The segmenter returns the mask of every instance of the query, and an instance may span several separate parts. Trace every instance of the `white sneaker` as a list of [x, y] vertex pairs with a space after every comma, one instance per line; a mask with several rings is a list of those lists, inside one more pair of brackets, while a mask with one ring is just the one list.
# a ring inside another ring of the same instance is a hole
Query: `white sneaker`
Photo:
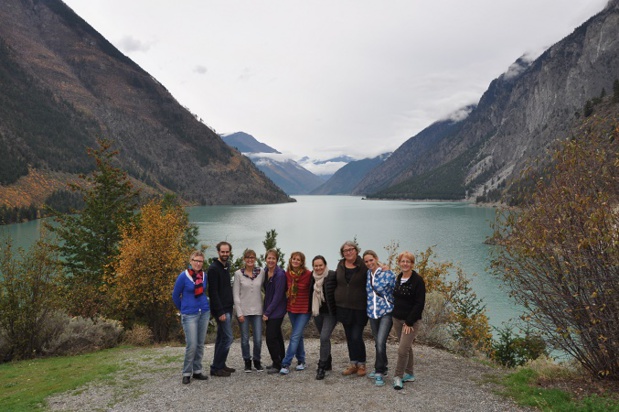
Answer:
[[395, 390], [399, 390], [403, 389], [402, 379], [401, 378], [396, 376], [394, 379], [393, 386]]
[[306, 369], [306, 364], [304, 363], [299, 363], [296, 367], [295, 369], [298, 371], [301, 371]]

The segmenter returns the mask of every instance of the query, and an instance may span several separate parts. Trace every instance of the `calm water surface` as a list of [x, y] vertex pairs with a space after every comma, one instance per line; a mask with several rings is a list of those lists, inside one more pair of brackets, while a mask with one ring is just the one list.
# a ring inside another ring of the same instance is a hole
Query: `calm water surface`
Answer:
[[212, 246], [209, 255], [216, 256], [214, 245], [221, 240], [226, 240], [232, 244], [234, 253], [238, 256], [246, 248], [252, 248], [260, 254], [264, 251], [262, 242], [268, 229], [276, 229], [278, 245], [288, 258], [292, 251], [299, 250], [305, 253], [308, 260], [319, 254], [324, 255], [330, 267], [334, 269], [339, 256], [339, 248], [345, 240], [356, 238], [362, 250], [374, 249], [382, 260], [387, 258], [385, 247], [393, 241], [399, 242], [399, 251], [408, 250], [413, 252], [424, 251], [432, 245], [438, 256], [438, 260], [458, 263], [468, 275], [477, 274], [473, 280], [473, 287], [477, 294], [486, 303], [491, 323], [498, 326], [503, 322], [519, 315], [504, 292], [499, 289], [500, 283], [488, 273], [490, 247], [482, 242], [491, 234], [490, 223], [494, 220], [495, 212], [493, 208], [478, 207], [464, 203], [363, 200], [359, 197], [339, 196], [295, 196], [297, 203], [270, 205], [193, 207], [188, 209], [191, 221], [200, 227], [200, 241]]
[[[488, 273], [490, 247], [482, 242], [491, 234], [490, 222], [494, 221], [495, 209], [478, 207], [463, 203], [395, 201], [368, 201], [358, 197], [338, 196], [295, 196], [297, 203], [270, 205], [188, 207], [190, 220], [199, 227], [199, 241], [210, 246], [206, 253], [210, 256], [216, 256], [214, 245], [221, 240], [226, 240], [233, 245], [233, 254], [240, 255], [245, 248], [252, 248], [262, 255], [264, 238], [267, 230], [276, 229], [278, 245], [288, 258], [292, 251], [299, 250], [305, 253], [308, 260], [319, 254], [324, 255], [330, 267], [335, 268], [339, 255], [339, 248], [345, 240], [356, 239], [363, 250], [374, 249], [382, 260], [387, 258], [385, 247], [393, 241], [398, 242], [400, 251], [407, 250], [417, 253], [433, 246], [439, 261], [451, 261], [460, 265], [468, 275], [476, 274], [471, 285], [487, 306], [491, 324], [498, 327], [502, 322], [518, 316], [519, 312], [500, 287], [500, 282]], [[40, 221], [4, 226], [0, 230], [12, 236], [16, 246], [28, 247], [38, 236]]]

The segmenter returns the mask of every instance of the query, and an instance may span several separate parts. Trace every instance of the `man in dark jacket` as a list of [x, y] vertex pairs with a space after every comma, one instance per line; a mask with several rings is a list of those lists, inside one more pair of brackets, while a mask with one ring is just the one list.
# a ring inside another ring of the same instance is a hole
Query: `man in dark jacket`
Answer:
[[226, 366], [226, 362], [233, 339], [231, 320], [233, 308], [233, 296], [229, 266], [229, 261], [231, 250], [231, 246], [228, 242], [222, 241], [217, 244], [218, 259], [214, 260], [209, 267], [207, 272], [211, 314], [217, 321], [217, 332], [213, 359], [210, 372], [211, 376], [226, 377], [236, 370]]

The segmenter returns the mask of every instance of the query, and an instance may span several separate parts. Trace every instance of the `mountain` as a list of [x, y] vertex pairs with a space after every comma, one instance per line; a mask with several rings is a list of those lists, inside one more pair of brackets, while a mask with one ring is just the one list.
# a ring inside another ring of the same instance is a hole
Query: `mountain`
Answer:
[[243, 132], [236, 133], [222, 136], [223, 141], [241, 152], [250, 159], [258, 168], [262, 172], [287, 194], [306, 194], [317, 187], [321, 185], [324, 181], [293, 160], [287, 157], [276, 150], [254, 138], [253, 136]]
[[339, 169], [335, 173], [329, 180], [319, 187], [313, 190], [310, 194], [315, 195], [345, 195], [350, 194], [354, 188], [368, 172], [383, 163], [392, 153], [386, 153], [373, 158], [369, 158], [349, 161], [346, 165]]
[[555, 140], [570, 137], [573, 129], [587, 114], [584, 107], [613, 89], [613, 83], [619, 76], [619, 0], [611, 0], [605, 9], [584, 23], [533, 61], [523, 58], [518, 60], [503, 74], [492, 82], [477, 104], [464, 119], [437, 122], [405, 142], [381, 166], [374, 169], [354, 188], [353, 193], [371, 197], [420, 199], [424, 198], [447, 199], [474, 198], [492, 190], [508, 188], [517, 181], [521, 172], [531, 160], [543, 154]]
[[281, 154], [277, 150], [255, 139], [253, 136], [243, 132], [238, 132], [222, 136], [223, 141], [230, 146], [235, 148], [242, 153], [274, 153]]
[[93, 162], [86, 154], [86, 148], [96, 146], [96, 138], [108, 138], [119, 152], [118, 161], [134, 182], [148, 193], [174, 192], [187, 202], [202, 204], [229, 204], [285, 202], [292, 200], [241, 154], [227, 146], [218, 135], [177, 102], [164, 86], [118, 50], [60, 0], [13, 0], [0, 2], [0, 155], [3, 160], [0, 170], [0, 204], [11, 206], [41, 205], [50, 196], [62, 192], [67, 183], [95, 168]]

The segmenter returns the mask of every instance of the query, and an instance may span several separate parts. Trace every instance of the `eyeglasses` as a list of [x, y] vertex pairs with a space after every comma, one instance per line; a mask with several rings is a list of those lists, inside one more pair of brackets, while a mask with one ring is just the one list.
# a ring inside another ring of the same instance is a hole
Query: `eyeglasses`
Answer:
[[356, 250], [355, 248], [347, 248], [342, 250], [344, 254], [345, 253], [349, 253]]
[[246, 257], [244, 258], [250, 260], [254, 260], [257, 258], [254, 256], [248, 256], [250, 257]]
[[193, 262], [201, 263], [205, 263], [204, 262], [203, 260], [191, 259]]

